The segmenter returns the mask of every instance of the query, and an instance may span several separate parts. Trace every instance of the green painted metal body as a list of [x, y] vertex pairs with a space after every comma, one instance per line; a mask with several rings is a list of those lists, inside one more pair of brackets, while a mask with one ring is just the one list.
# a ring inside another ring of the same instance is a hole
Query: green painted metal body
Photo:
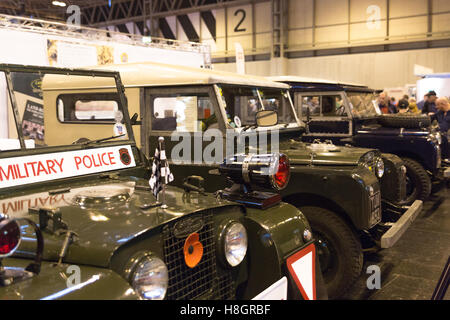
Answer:
[[[66, 271], [71, 265], [66, 263], [56, 266], [51, 262], [44, 262], [42, 265], [42, 270], [39, 275], [31, 279], [23, 281], [11, 286], [0, 288], [0, 300], [25, 300], [56, 299], [67, 300], [65, 299], [80, 300], [135, 300], [139, 298], [127, 281], [124, 280], [121, 276], [109, 269], [89, 266], [80, 265], [80, 281], [82, 288], [69, 288], [67, 284], [68, 278], [72, 275]], [[25, 268], [29, 262], [28, 259], [23, 259], [11, 258], [4, 262], [5, 267]]]
[[[61, 265], [55, 266], [65, 235], [56, 235], [44, 231], [45, 242], [44, 261], [41, 274], [31, 279], [6, 287], [0, 287], [0, 299], [40, 299], [48, 297], [58, 299], [130, 299], [138, 298], [125, 278], [124, 267], [133, 254], [142, 251], [150, 251], [160, 257], [164, 256], [163, 249], [162, 230], [165, 225], [196, 214], [208, 211], [213, 213], [214, 225], [221, 226], [233, 219], [242, 222], [247, 229], [249, 240], [248, 256], [243, 264], [233, 272], [233, 279], [237, 284], [247, 282], [246, 289], [240, 297], [250, 299], [287, 274], [283, 267], [286, 258], [306, 245], [301, 235], [309, 225], [299, 210], [290, 205], [283, 203], [266, 210], [252, 209], [209, 195], [189, 194], [180, 189], [169, 186], [166, 191], [168, 209], [164, 210], [158, 207], [147, 210], [140, 209], [142, 205], [154, 204], [156, 200], [148, 190], [140, 190], [134, 186], [147, 184], [147, 180], [135, 177], [128, 177], [126, 172], [121, 172], [122, 177], [116, 179], [104, 178], [99, 181], [99, 176], [79, 178], [75, 182], [60, 181], [52, 185], [28, 186], [19, 193], [7, 194], [3, 193], [0, 197], [0, 208], [11, 217], [25, 217], [39, 222], [37, 215], [29, 213], [29, 205], [44, 207], [51, 204], [51, 208], [59, 208], [63, 219], [72, 231], [77, 233], [76, 241], [71, 244]], [[94, 185], [97, 191], [111, 187], [122, 187], [131, 191], [132, 195], [128, 201], [85, 207], [79, 205], [76, 201], [78, 195]], [[34, 255], [36, 242], [32, 229], [24, 228], [22, 242], [14, 257], [5, 259], [2, 263], [8, 267], [24, 267]], [[80, 267], [82, 284], [98, 274], [99, 280], [67, 293], [66, 277], [70, 276], [66, 269], [72, 264]], [[70, 192], [52, 196], [47, 193], [62, 187], [70, 187]], [[227, 271], [219, 262], [218, 270]], [[262, 235], [266, 235], [267, 242], [262, 242]], [[263, 269], [256, 267], [262, 264], [266, 265]]]
[[[166, 209], [160, 207], [148, 186], [148, 180], [151, 172], [149, 162], [136, 146], [133, 135], [129, 134], [129, 140], [101, 142], [89, 145], [75, 144], [63, 146], [25, 149], [24, 139], [20, 137], [21, 150], [0, 152], [0, 160], [72, 151], [92, 151], [96, 148], [130, 146], [136, 167], [99, 173], [89, 174], [5, 188], [0, 187], [0, 211], [12, 218], [27, 218], [39, 224], [39, 215], [35, 213], [40, 209], [59, 211], [69, 230], [76, 233], [60, 263], [58, 262], [66, 234], [53, 233], [50, 227], [41, 227], [44, 238], [43, 262], [40, 273], [28, 279], [0, 287], [0, 299], [138, 299], [139, 297], [130, 284], [130, 276], [126, 268], [131, 259], [138, 253], [149, 252], [166, 261], [168, 254], [183, 257], [182, 248], [172, 252], [165, 252], [168, 246], [164, 238], [168, 233], [172, 238], [173, 228], [179, 222], [188, 222], [190, 218], [200, 218], [210, 224], [212, 247], [207, 248], [213, 252], [210, 258], [212, 285], [200, 295], [192, 298], [222, 298], [219, 293], [225, 285], [231, 288], [228, 298], [251, 299], [284, 276], [290, 278], [289, 297], [299, 298], [285, 265], [286, 258], [314, 242], [306, 243], [302, 235], [309, 225], [302, 213], [292, 205], [280, 203], [266, 210], [254, 209], [218, 198], [211, 194], [204, 195], [171, 186], [166, 187], [165, 197]], [[221, 231], [232, 221], [239, 221], [247, 228], [248, 248], [246, 256], [241, 264], [233, 268], [224, 264], [223, 247], [221, 240]], [[37, 243], [35, 231], [22, 221], [22, 242], [12, 257], [4, 258], [1, 263], [7, 268], [22, 268], [29, 264], [34, 257]], [[112, 72], [99, 72], [45, 68], [44, 72], [48, 73], [110, 76], [114, 78], [119, 91], [121, 105], [126, 105], [119, 74]], [[75, 286], [67, 286], [67, 280], [72, 275], [70, 266], [79, 266], [81, 283]], [[10, 71], [39, 72], [39, 67], [0, 65], [0, 70]], [[123, 113], [128, 132], [133, 133], [126, 108]], [[16, 119], [17, 128], [21, 128], [20, 119]], [[96, 198], [91, 203], [89, 197]], [[316, 271], [321, 267], [316, 263]]]
[[[281, 191], [283, 200], [298, 207], [311, 205], [328, 208], [341, 215], [357, 230], [366, 230], [372, 227], [369, 222], [369, 217], [371, 213], [369, 188], [372, 187], [374, 194], [381, 192], [378, 180], [370, 170], [358, 165], [361, 158], [369, 152], [373, 152], [377, 155], [381, 154], [376, 150], [348, 147], [324, 146], [324, 149], [314, 149], [314, 146], [299, 141], [300, 129], [294, 130], [291, 129], [280, 131], [279, 151], [289, 156], [291, 176], [287, 189]], [[180, 165], [172, 164], [171, 168], [175, 175], [180, 176], [198, 175], [205, 178], [205, 189], [210, 192], [230, 186], [225, 180], [218, 177], [217, 166], [186, 164]], [[183, 180], [178, 180], [174, 183], [181, 185]]]

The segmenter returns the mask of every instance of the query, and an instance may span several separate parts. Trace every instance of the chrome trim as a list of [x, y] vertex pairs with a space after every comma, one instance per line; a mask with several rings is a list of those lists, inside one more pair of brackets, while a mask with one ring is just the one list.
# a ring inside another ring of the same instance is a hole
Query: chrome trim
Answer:
[[394, 225], [393, 224], [389, 230], [381, 237], [381, 248], [390, 248], [396, 244], [401, 237], [413, 222], [421, 211], [423, 207], [423, 202], [420, 200], [416, 200]]

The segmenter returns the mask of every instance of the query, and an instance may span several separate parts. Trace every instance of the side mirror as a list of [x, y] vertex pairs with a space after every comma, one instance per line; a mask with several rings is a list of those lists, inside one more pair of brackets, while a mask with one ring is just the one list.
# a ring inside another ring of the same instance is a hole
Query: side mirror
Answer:
[[130, 120], [132, 126], [133, 125], [141, 125], [142, 123], [141, 121], [137, 121], [138, 115], [139, 114], [135, 113]]
[[274, 126], [278, 124], [278, 115], [276, 111], [270, 110], [261, 110], [256, 113], [256, 123], [258, 127], [267, 127]]

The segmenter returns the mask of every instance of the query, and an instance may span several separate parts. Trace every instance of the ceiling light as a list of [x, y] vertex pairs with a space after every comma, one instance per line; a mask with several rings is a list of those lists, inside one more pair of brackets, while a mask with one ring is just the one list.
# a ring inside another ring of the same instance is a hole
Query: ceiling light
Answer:
[[66, 3], [65, 2], [57, 1], [56, 0], [51, 3], [55, 6], [66, 7]]

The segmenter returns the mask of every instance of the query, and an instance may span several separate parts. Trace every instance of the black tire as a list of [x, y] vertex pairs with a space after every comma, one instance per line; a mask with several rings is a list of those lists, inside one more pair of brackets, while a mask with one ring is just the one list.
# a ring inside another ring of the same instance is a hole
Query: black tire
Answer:
[[406, 178], [407, 176], [407, 193], [406, 198], [404, 202], [408, 205], [412, 204], [416, 200], [421, 200], [425, 201], [429, 198], [432, 189], [431, 180], [426, 171], [420, 163], [416, 161], [409, 158], [402, 158], [403, 162], [407, 169]]
[[318, 207], [301, 207], [300, 209], [306, 216], [311, 226], [315, 238], [317, 242], [317, 252], [320, 262], [324, 280], [328, 293], [329, 299], [338, 299], [351, 287], [361, 274], [363, 263], [363, 257], [361, 243], [349, 225], [334, 212]]
[[431, 194], [433, 195], [441, 191], [445, 186], [445, 181], [441, 181], [439, 182], [433, 183], [431, 189]]
[[378, 119], [378, 123], [385, 127], [398, 128], [405, 128], [412, 129], [428, 127], [431, 125], [431, 119], [428, 115], [406, 114], [389, 114], [387, 115], [381, 115]]

